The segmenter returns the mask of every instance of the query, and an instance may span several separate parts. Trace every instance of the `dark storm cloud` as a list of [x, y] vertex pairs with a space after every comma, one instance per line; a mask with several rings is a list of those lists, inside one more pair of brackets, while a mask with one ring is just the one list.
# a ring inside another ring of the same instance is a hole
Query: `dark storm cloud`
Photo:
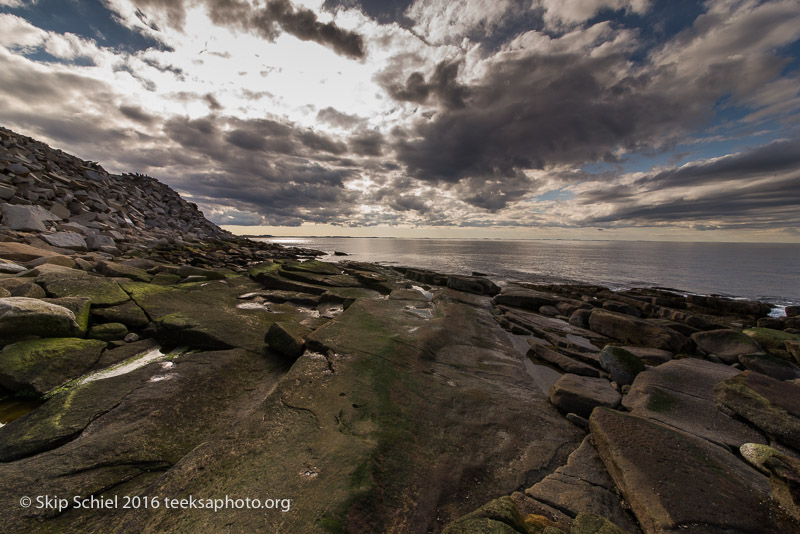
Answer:
[[[274, 41], [282, 31], [290, 34], [304, 41], [312, 41], [331, 48], [337, 53], [352, 58], [359, 59], [365, 57], [365, 44], [361, 35], [341, 28], [331, 22], [321, 23], [313, 11], [302, 7], [296, 7], [288, 0], [270, 0], [262, 7], [253, 7], [250, 3], [243, 0], [204, 0], [210, 17], [215, 24], [232, 27], [254, 32], [266, 40]], [[164, 12], [170, 25], [179, 29], [183, 28], [186, 15], [185, 0], [133, 0], [142, 9], [151, 8], [160, 10]]]
[[417, 211], [421, 213], [427, 213], [430, 209], [423, 199], [415, 196], [400, 196], [400, 197], [393, 199], [389, 202], [389, 206], [398, 211]]
[[153, 124], [156, 120], [155, 116], [151, 115], [138, 106], [122, 105], [119, 108], [120, 112], [126, 117], [137, 122], [147, 125]]
[[780, 225], [789, 227], [800, 223], [800, 144], [798, 139], [778, 141], [740, 153], [709, 161], [647, 174], [630, 185], [599, 185], [594, 189], [582, 191], [578, 203], [587, 206], [601, 203], [610, 205], [611, 213], [588, 220], [587, 224], [623, 223], [628, 224], [655, 223], [675, 223], [683, 221], [711, 221], [724, 220], [720, 227], [734, 226], [756, 228]]
[[363, 122], [364, 119], [356, 115], [347, 114], [339, 111], [332, 107], [328, 107], [318, 111], [317, 116], [317, 120], [335, 126], [343, 128], [351, 128], [356, 126]]
[[[175, 117], [166, 122], [164, 131], [169, 141], [178, 145], [172, 152], [188, 158], [180, 167], [186, 171], [170, 180], [171, 184], [191, 193], [196, 202], [227, 205], [247, 213], [261, 215], [268, 224], [285, 224], [289, 221], [341, 222], [356, 208], [357, 193], [345, 188], [344, 181], [357, 176], [357, 169], [340, 166], [338, 160], [328, 156], [346, 153], [346, 145], [322, 134], [290, 124], [266, 119], [254, 120], [210, 116], [198, 119]], [[159, 160], [161, 166], [167, 162]]]
[[406, 101], [423, 104], [434, 98], [445, 107], [452, 109], [459, 109], [464, 107], [464, 100], [468, 94], [468, 88], [455, 81], [462, 62], [456, 61], [451, 62], [441, 61], [436, 67], [433, 73], [427, 82], [422, 72], [412, 72], [403, 83], [398, 83], [387, 80], [385, 76], [381, 80], [392, 98], [399, 101]]
[[385, 140], [382, 134], [377, 131], [364, 131], [355, 135], [348, 140], [349, 145], [351, 150], [357, 154], [365, 156], [380, 156], [383, 151], [383, 147]]
[[675, 187], [685, 185], [694, 185], [721, 181], [755, 179], [767, 177], [774, 174], [800, 170], [800, 138], [776, 141], [749, 151], [724, 157], [699, 164], [689, 165], [676, 169], [672, 169], [643, 177], [636, 183], [645, 183], [654, 186], [664, 186]]

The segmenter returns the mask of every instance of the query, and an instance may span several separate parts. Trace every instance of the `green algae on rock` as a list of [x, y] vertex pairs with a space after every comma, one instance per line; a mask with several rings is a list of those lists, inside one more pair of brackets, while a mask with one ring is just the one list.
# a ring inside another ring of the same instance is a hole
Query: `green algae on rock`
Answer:
[[74, 338], [47, 338], [17, 342], [7, 346], [0, 351], [0, 385], [16, 392], [31, 392], [41, 395], [58, 386], [81, 375], [91, 368], [99, 358], [106, 345], [103, 341]]

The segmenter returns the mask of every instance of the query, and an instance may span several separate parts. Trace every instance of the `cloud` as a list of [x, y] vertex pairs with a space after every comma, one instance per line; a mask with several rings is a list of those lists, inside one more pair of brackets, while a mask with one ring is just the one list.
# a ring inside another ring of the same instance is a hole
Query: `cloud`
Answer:
[[319, 110], [316, 117], [317, 120], [340, 128], [349, 129], [354, 127], [364, 122], [363, 118], [356, 115], [343, 113], [332, 107], [326, 107], [326, 108]]
[[514, 4], [511, 0], [417, 0], [406, 10], [405, 15], [415, 22], [414, 30], [430, 42], [434, 44], [456, 43], [469, 34], [480, 31], [484, 34], [489, 34], [502, 23], [507, 14]]
[[[315, 12], [309, 9], [294, 6], [289, 0], [269, 0], [261, 7], [255, 7], [245, 0], [203, 0], [210, 19], [214, 24], [253, 32], [268, 41], [274, 41], [282, 31], [292, 35], [303, 41], [312, 41], [331, 48], [338, 54], [355, 59], [362, 59], [365, 55], [365, 47], [363, 37], [355, 32], [341, 28], [332, 22], [320, 22]], [[141, 12], [148, 11], [155, 11], [163, 15], [166, 23], [173, 28], [183, 30], [187, 15], [187, 0], [132, 0]]]
[[138, 106], [123, 105], [119, 107], [120, 112], [126, 117], [137, 122], [147, 125], [153, 124], [156, 120], [156, 117], [148, 113]]
[[468, 93], [468, 88], [458, 82], [457, 77], [459, 69], [462, 65], [462, 61], [441, 61], [435, 68], [428, 81], [426, 81], [422, 72], [416, 71], [410, 74], [403, 84], [388, 80], [386, 73], [382, 77], [388, 92], [394, 100], [413, 102], [423, 104], [435, 99], [447, 108], [464, 108], [464, 100]]
[[540, 8], [544, 10], [544, 21], [552, 28], [561, 28], [583, 23], [594, 17], [602, 10], [623, 10], [639, 14], [644, 14], [651, 8], [652, 0], [533, 0], [532, 8]]

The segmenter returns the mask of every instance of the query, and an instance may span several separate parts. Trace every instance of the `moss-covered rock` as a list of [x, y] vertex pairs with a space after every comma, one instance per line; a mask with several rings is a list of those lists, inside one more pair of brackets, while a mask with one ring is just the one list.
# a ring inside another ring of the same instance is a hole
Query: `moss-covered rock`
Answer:
[[620, 347], [611, 345], [606, 345], [600, 353], [599, 361], [602, 368], [607, 371], [613, 380], [621, 385], [627, 385], [632, 384], [636, 376], [641, 372], [645, 370], [645, 366], [641, 359], [634, 354]]
[[571, 525], [569, 534], [626, 534], [626, 532], [615, 524], [604, 517], [598, 515], [585, 513], [579, 513]]
[[160, 272], [152, 277], [151, 283], [155, 285], [165, 285], [163, 286], [173, 285], [177, 283], [181, 280], [181, 276], [173, 273]]
[[111, 306], [121, 304], [129, 300], [129, 296], [125, 293], [117, 282], [103, 277], [86, 276], [64, 277], [47, 277], [42, 281], [48, 295], [52, 297], [88, 297], [93, 305], [98, 306]]
[[509, 497], [501, 497], [490, 502], [471, 513], [451, 523], [443, 529], [442, 534], [527, 534], [528, 528], [515, 502]]
[[149, 324], [149, 319], [142, 309], [133, 300], [120, 305], [108, 307], [96, 307], [92, 309], [92, 315], [102, 322], [110, 322], [121, 323], [130, 329], [138, 330], [145, 327]]
[[748, 328], [742, 332], [766, 350], [772, 353], [782, 355], [787, 354], [786, 350], [785, 341], [791, 341], [800, 342], [800, 335], [772, 329], [768, 328]]
[[106, 345], [103, 341], [74, 338], [46, 338], [19, 342], [5, 347], [0, 353], [0, 385], [16, 392], [31, 392], [41, 395], [62, 384], [83, 374], [91, 368], [99, 358]]
[[299, 311], [295, 314], [284, 311], [273, 313], [263, 308], [252, 309], [243, 307], [239, 295], [260, 290], [260, 285], [246, 278], [241, 277], [200, 283], [181, 284], [177, 286], [163, 286], [133, 282], [123, 283], [125, 289], [136, 303], [155, 324], [158, 331], [157, 338], [167, 346], [187, 345], [194, 348], [215, 349], [239, 347], [259, 353], [265, 349], [264, 334], [272, 323], [279, 321], [300, 322], [301, 316]]
[[59, 306], [63, 306], [73, 312], [78, 328], [75, 337], [84, 337], [88, 329], [91, 309], [91, 302], [89, 298], [85, 297], [65, 297], [63, 298], [54, 298], [42, 299], [45, 301]]
[[126, 326], [121, 323], [105, 323], [91, 326], [87, 334], [88, 338], [97, 340], [110, 341], [121, 340], [125, 338], [129, 332]]
[[287, 260], [282, 263], [283, 270], [301, 272], [323, 275], [338, 275], [342, 274], [342, 268], [335, 264], [314, 260], [302, 262], [291, 260]]

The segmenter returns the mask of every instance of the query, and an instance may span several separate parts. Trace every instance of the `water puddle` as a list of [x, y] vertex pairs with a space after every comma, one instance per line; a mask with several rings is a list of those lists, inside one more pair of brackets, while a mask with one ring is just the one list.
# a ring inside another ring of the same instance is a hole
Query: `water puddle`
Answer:
[[415, 308], [407, 305], [404, 309], [407, 313], [426, 319], [432, 319], [433, 315], [432, 310], [428, 309], [423, 309]]
[[271, 311], [268, 305], [261, 302], [245, 302], [236, 305], [236, 309], [253, 310], [258, 310]]
[[[95, 381], [114, 377], [129, 373], [138, 369], [150, 363], [163, 360], [171, 356], [171, 354], [164, 354], [157, 348], [111, 367], [85, 376], [77, 380], [74, 385], [79, 385]], [[173, 364], [170, 362], [166, 362], [170, 368]]]
[[1, 427], [19, 418], [33, 410], [37, 407], [42, 404], [43, 401], [33, 399], [7, 398], [0, 401], [0, 427]]
[[423, 294], [424, 297], [429, 300], [432, 300], [433, 296], [433, 293], [424, 289], [420, 286], [414, 285], [410, 286], [415, 290]]

